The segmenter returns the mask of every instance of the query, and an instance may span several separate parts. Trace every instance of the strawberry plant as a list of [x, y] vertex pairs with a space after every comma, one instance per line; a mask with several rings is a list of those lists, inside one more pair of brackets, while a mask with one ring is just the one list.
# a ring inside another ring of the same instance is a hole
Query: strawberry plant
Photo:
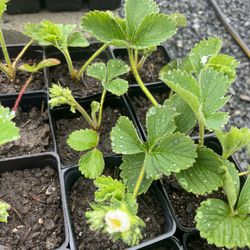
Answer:
[[79, 151], [88, 151], [83, 155], [82, 155], [79, 161], [79, 169], [85, 177], [94, 179], [102, 174], [104, 167], [103, 153], [98, 149], [99, 139], [99, 131], [102, 121], [103, 106], [104, 104], [106, 93], [109, 92], [115, 95], [120, 96], [127, 92], [128, 86], [128, 82], [118, 77], [126, 73], [130, 70], [129, 66], [120, 60], [112, 59], [106, 63], [95, 63], [89, 66], [87, 70], [87, 75], [95, 78], [101, 81], [103, 89], [100, 102], [93, 101], [91, 104], [91, 115], [77, 102], [68, 88], [63, 88], [59, 85], [53, 85], [50, 89], [50, 99], [49, 103], [52, 108], [65, 104], [69, 105], [71, 112], [75, 113], [77, 111], [81, 113], [88, 123], [91, 129], [84, 129], [76, 131], [70, 134], [67, 141], [68, 145], [74, 150]]
[[[15, 59], [13, 63], [11, 61], [4, 38], [1, 26], [0, 28], [0, 42], [4, 58], [6, 64], [2, 63], [0, 63], [0, 70], [12, 81], [14, 81], [16, 76], [17, 64], [18, 62], [27, 50], [32, 43], [33, 43], [33, 39], [30, 40], [24, 47]], [[0, 3], [0, 18], [2, 22], [2, 17], [5, 10], [6, 10], [6, 6], [9, 0], [2, 0]]]

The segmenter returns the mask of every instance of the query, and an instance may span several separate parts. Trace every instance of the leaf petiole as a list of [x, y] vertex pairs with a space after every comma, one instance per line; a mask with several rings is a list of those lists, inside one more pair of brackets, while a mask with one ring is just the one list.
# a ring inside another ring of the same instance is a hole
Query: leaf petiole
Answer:
[[73, 66], [72, 60], [70, 56], [69, 52], [67, 48], [66, 48], [62, 50], [62, 52], [65, 57], [69, 70], [71, 76], [74, 81], [77, 77], [77, 75], [76, 71]]
[[199, 126], [199, 145], [202, 146], [204, 145], [204, 139], [205, 127], [202, 121], [199, 120], [198, 122]]
[[250, 170], [246, 171], [238, 173], [238, 176], [250, 175]]
[[140, 189], [141, 185], [145, 175], [145, 168], [143, 165], [142, 168], [141, 168], [139, 176], [134, 189], [133, 192], [133, 197], [136, 198]]
[[102, 119], [103, 107], [105, 98], [107, 91], [104, 89], [102, 93], [100, 104], [99, 114], [98, 117], [97, 129], [99, 129], [101, 125]]

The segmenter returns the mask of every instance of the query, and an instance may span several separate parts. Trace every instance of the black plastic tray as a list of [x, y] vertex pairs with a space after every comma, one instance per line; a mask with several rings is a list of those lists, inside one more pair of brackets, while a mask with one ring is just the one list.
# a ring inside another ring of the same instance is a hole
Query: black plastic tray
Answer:
[[106, 1], [102, 0], [89, 0], [89, 6], [90, 10], [114, 10], [120, 7], [121, 3], [121, 0], [104, 0]]
[[6, 12], [9, 14], [17, 14], [28, 13], [32, 13], [40, 11], [40, 0], [12, 0], [8, 3]]
[[46, 6], [49, 11], [77, 11], [81, 9], [82, 5], [82, 1], [80, 0], [46, 0], [45, 2]]
[[[165, 221], [166, 219], [166, 224], [165, 233], [151, 240], [146, 241], [134, 247], [129, 248], [129, 250], [142, 249], [154, 249], [150, 247], [153, 246], [160, 241], [167, 239], [173, 235], [176, 229], [176, 226], [163, 195], [160, 191], [154, 182], [151, 187], [154, 191], [157, 197], [161, 204], [164, 211]], [[73, 250], [77, 249], [74, 238], [74, 235], [71, 220], [71, 216], [68, 203], [69, 203], [69, 197], [70, 189], [81, 175], [80, 171], [79, 171], [77, 166], [73, 167], [62, 169], [64, 184], [63, 188], [65, 189], [66, 205], [65, 205], [67, 212], [67, 218], [69, 227], [69, 231], [70, 247]], [[111, 157], [105, 157], [105, 163], [106, 167], [113, 167], [121, 165], [121, 157], [117, 156]]]
[[35, 154], [30, 156], [26, 156], [14, 157], [8, 159], [2, 160], [0, 160], [0, 174], [7, 171], [22, 170], [27, 169], [38, 168], [42, 168], [46, 166], [50, 166], [51, 167], [57, 171], [60, 184], [61, 200], [62, 206], [62, 210], [64, 221], [64, 225], [65, 239], [63, 243], [60, 247], [56, 248], [59, 250], [63, 250], [68, 248], [69, 242], [69, 235], [67, 221], [65, 202], [65, 196], [64, 189], [62, 183], [62, 178], [58, 155], [54, 153], [43, 153], [41, 154]]

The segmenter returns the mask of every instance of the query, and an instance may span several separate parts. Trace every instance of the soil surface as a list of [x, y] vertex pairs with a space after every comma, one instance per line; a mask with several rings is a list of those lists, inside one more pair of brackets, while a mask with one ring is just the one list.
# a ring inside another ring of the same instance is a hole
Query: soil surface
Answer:
[[[108, 236], [97, 232], [91, 231], [85, 219], [84, 214], [86, 211], [90, 209], [89, 203], [94, 201], [94, 193], [96, 188], [91, 180], [85, 179], [82, 177], [80, 177], [73, 187], [70, 196], [70, 208], [72, 216], [73, 226], [78, 247], [79, 250], [98, 249], [102, 250], [113, 249], [125, 249], [128, 247], [120, 241], [113, 242]], [[139, 211], [138, 216], [143, 219], [146, 225], [143, 235], [144, 240], [148, 240], [153, 238], [163, 233], [164, 233], [164, 229], [165, 221], [163, 212], [161, 207], [155, 195], [153, 190], [149, 190], [146, 194], [138, 198], [139, 207]]]
[[[50, 70], [51, 83], [57, 83], [59, 82], [63, 87], [67, 87], [71, 90], [74, 97], [84, 97], [93, 95], [99, 93], [101, 93], [103, 88], [102, 87], [100, 80], [98, 80], [92, 77], [88, 77], [85, 72], [82, 76], [81, 81], [77, 82], [74, 82], [70, 76], [67, 64], [62, 64]], [[73, 61], [73, 63], [74, 67], [78, 70], [83, 66], [86, 61], [87, 60], [84, 60], [80, 61]], [[106, 63], [105, 59], [100, 58], [96, 58], [93, 62], [102, 62]]]
[[[30, 73], [18, 70], [17, 73], [15, 82], [11, 82], [1, 70], [0, 73], [0, 86], [1, 86], [0, 90], [0, 94], [6, 94], [15, 93], [19, 92], [22, 87], [28, 79], [30, 75]], [[25, 92], [45, 89], [44, 73], [43, 70], [34, 74], [34, 78], [27, 88]], [[31, 65], [36, 63], [40, 60], [30, 59], [25, 59], [24, 57], [23, 61], [20, 61], [18, 65], [19, 66], [24, 63], [30, 64]]]
[[63, 213], [61, 207], [60, 189], [58, 176], [55, 170], [48, 166], [42, 169], [32, 169], [18, 170], [11, 172], [6, 172], [0, 175], [0, 198], [11, 205], [11, 209], [9, 211], [8, 223], [0, 223], [0, 250], [4, 245], [9, 250], [29, 250], [54, 249], [62, 244], [65, 238], [64, 231]]
[[13, 120], [20, 129], [20, 134], [21, 136], [19, 140], [12, 142], [6, 144], [0, 148], [0, 159], [7, 157], [44, 152], [51, 148], [50, 143], [51, 142], [50, 135], [50, 129], [47, 110], [43, 112], [35, 107], [28, 112], [21, 111], [20, 107], [15, 117]]
[[[68, 137], [70, 133], [77, 130], [89, 128], [89, 126], [85, 119], [82, 116], [77, 118], [71, 119], [63, 119], [57, 120], [56, 125], [56, 129], [55, 133], [58, 151], [62, 163], [67, 166], [71, 166], [77, 164], [81, 155], [84, 153], [82, 152], [75, 151], [68, 146], [66, 142]], [[122, 111], [116, 108], [109, 106], [103, 109], [103, 118], [101, 127], [100, 132], [100, 139], [99, 148], [105, 156], [114, 154], [111, 149], [110, 133], [113, 126], [115, 126], [116, 122], [120, 115], [122, 115]]]
[[195, 195], [191, 193], [186, 192], [178, 183], [174, 176], [169, 176], [171, 177], [165, 177], [162, 179], [164, 187], [165, 187], [167, 194], [177, 219], [181, 225], [190, 228], [194, 228], [195, 226], [195, 222], [194, 218], [196, 213], [196, 211], [202, 201], [206, 200], [209, 198], [216, 198], [226, 200], [225, 196], [222, 191], [220, 192], [214, 192], [214, 193], [201, 196]]
[[[143, 66], [139, 71], [139, 73], [144, 83], [151, 83], [158, 82], [160, 81], [159, 76], [158, 77], [160, 71], [168, 62], [165, 53], [160, 49], [159, 49], [155, 51], [148, 57]], [[124, 78], [128, 80], [129, 84], [136, 84], [136, 81], [131, 73], [127, 73]], [[128, 64], [130, 65], [128, 56], [127, 54], [125, 55], [119, 55], [115, 58], [125, 61]]]

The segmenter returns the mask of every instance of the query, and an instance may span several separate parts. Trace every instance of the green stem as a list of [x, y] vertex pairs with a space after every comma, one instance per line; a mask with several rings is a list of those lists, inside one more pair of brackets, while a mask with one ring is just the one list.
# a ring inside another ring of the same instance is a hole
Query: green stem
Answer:
[[145, 175], [145, 170], [144, 166], [142, 166], [139, 177], [138, 178], [136, 185], [133, 191], [133, 197], [136, 198], [138, 194], [143, 180]]
[[101, 98], [100, 105], [98, 120], [97, 127], [99, 129], [101, 125], [102, 119], [103, 107], [105, 98], [107, 91], [105, 90], [103, 90]]
[[68, 50], [67, 48], [63, 50], [62, 51], [62, 52], [66, 60], [70, 74], [73, 80], [77, 79], [76, 78], [76, 72], [73, 66], [73, 64]]
[[79, 81], [84, 71], [85, 71], [89, 64], [93, 62], [95, 58], [99, 56], [109, 45], [110, 44], [105, 44], [97, 50], [85, 63], [80, 70], [77, 75], [77, 81]]
[[8, 66], [7, 68], [4, 64], [0, 63], [0, 70], [3, 71], [7, 76], [8, 74]]
[[154, 106], [158, 106], [158, 104], [157, 102], [150, 92], [144, 84], [137, 70], [134, 59], [132, 50], [130, 49], [128, 49], [130, 63], [131, 65], [132, 71], [137, 82], [140, 87], [149, 100], [151, 101]]
[[146, 56], [142, 56], [142, 57], [139, 62], [137, 66], [137, 70], [139, 71], [143, 66], [147, 58]]
[[2, 49], [5, 60], [8, 67], [8, 77], [13, 78], [13, 70], [11, 62], [7, 49], [5, 41], [3, 36], [2, 29], [0, 29], [0, 42]]
[[250, 170], [242, 172], [241, 172], [237, 175], [240, 176], [249, 175], [250, 174]]
[[18, 62], [20, 59], [31, 45], [33, 43], [33, 39], [31, 39], [25, 46], [22, 50], [18, 55], [12, 64], [13, 69], [15, 70], [16, 68], [16, 66]]
[[138, 67], [138, 50], [135, 50], [134, 53], [135, 63], [137, 69]]
[[96, 125], [86, 111], [76, 100], [75, 103], [75, 107], [83, 116], [89, 124], [91, 128], [95, 129], [94, 130], [96, 129]]
[[199, 121], [198, 124], [199, 122], [199, 145], [202, 146], [204, 145], [204, 138], [205, 128], [203, 122]]

